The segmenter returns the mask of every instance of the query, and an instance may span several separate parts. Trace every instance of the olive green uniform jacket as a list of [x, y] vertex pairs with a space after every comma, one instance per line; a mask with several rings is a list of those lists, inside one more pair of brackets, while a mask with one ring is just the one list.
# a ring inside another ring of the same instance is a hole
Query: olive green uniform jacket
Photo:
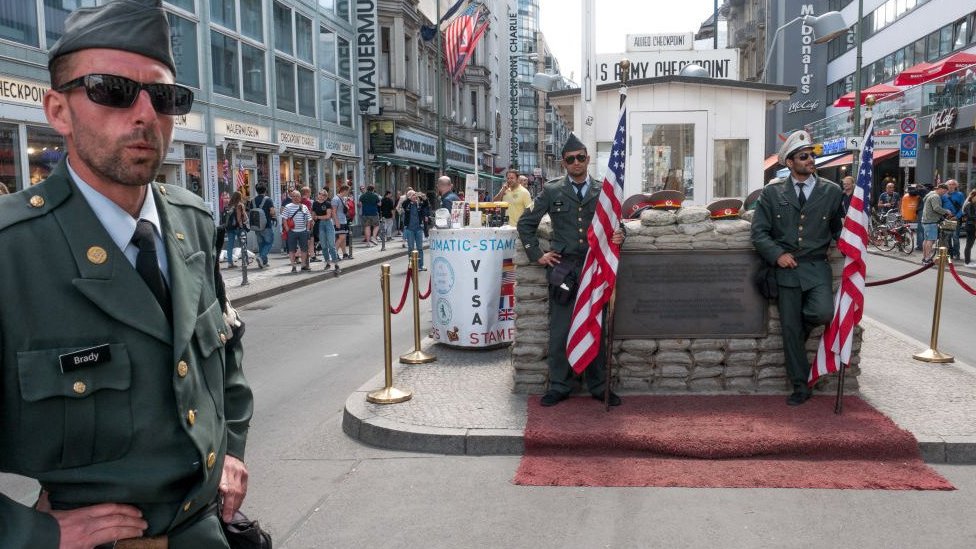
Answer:
[[[177, 187], [152, 184], [168, 258], [173, 315], [172, 327], [142, 278], [111, 239], [68, 174], [63, 160], [47, 180], [27, 190], [0, 198], [0, 270], [4, 305], [0, 309], [0, 470], [37, 479], [48, 492], [53, 509], [69, 509], [105, 502], [125, 503], [139, 507], [148, 523], [147, 537], [187, 529], [216, 498], [225, 453], [243, 459], [253, 396], [241, 369], [242, 352], [239, 337], [230, 337], [216, 294], [214, 237], [216, 229], [208, 208], [196, 195]], [[54, 519], [0, 495], [0, 548], [57, 548], [60, 531]], [[108, 344], [110, 359], [62, 371], [59, 355]]]
[[[517, 228], [524, 250], [531, 262], [535, 265], [545, 252], [539, 248], [537, 229], [543, 217], [548, 213], [552, 226], [550, 249], [559, 253], [562, 261], [575, 261], [574, 273], [578, 280], [588, 249], [587, 232], [592, 221], [601, 191], [601, 185], [593, 179], [589, 178], [589, 189], [581, 202], [568, 177], [548, 181], [534, 201], [532, 207], [524, 212], [519, 221]], [[573, 389], [574, 375], [566, 355], [566, 348], [574, 303], [562, 304], [550, 298], [550, 329], [547, 361], [549, 372], [549, 389], [568, 395]], [[587, 389], [594, 394], [602, 396], [606, 383], [605, 350], [601, 340], [600, 351], [584, 372]]]

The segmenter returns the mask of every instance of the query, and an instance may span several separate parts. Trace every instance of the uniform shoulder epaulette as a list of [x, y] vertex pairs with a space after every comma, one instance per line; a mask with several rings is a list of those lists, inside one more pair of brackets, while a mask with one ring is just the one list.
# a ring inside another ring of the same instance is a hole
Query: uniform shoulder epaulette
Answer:
[[171, 205], [193, 207], [202, 211], [209, 215], [211, 211], [209, 205], [200, 197], [196, 194], [188, 190], [178, 186], [169, 184], [153, 183], [153, 185], [160, 195]]
[[565, 177], [560, 177], [558, 178], [552, 179], [545, 182], [545, 187], [560, 187], [565, 179]]
[[63, 197], [54, 197], [47, 192], [48, 186], [44, 181], [27, 189], [14, 193], [0, 196], [0, 231], [24, 221], [43, 216], [56, 206], [63, 201]]

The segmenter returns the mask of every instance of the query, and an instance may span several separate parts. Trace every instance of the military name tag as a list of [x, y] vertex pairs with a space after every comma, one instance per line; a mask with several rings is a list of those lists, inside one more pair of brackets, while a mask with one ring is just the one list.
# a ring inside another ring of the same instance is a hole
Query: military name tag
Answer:
[[110, 344], [104, 344], [97, 346], [88, 348], [60, 355], [59, 356], [60, 365], [62, 373], [66, 373], [86, 366], [90, 366], [107, 363], [111, 360]]

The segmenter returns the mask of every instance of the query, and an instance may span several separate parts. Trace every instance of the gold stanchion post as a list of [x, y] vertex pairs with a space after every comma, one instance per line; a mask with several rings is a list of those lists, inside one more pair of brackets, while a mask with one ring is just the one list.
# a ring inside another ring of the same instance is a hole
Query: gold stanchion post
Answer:
[[368, 393], [366, 398], [368, 402], [379, 404], [390, 404], [403, 402], [412, 399], [412, 391], [394, 388], [393, 386], [392, 351], [391, 330], [390, 289], [390, 264], [382, 264], [381, 270], [382, 305], [383, 309], [384, 349], [385, 373], [385, 388]]
[[945, 354], [937, 350], [941, 311], [943, 288], [944, 275], [948, 258], [946, 247], [939, 247], [939, 253], [938, 270], [934, 309], [931, 334], [930, 339], [930, 347], [924, 351], [913, 355], [916, 360], [933, 363], [950, 363], [954, 362], [954, 356]]
[[415, 250], [411, 252], [410, 261], [410, 267], [412, 275], [412, 290], [414, 334], [414, 350], [399, 357], [402, 364], [420, 364], [432, 362], [436, 360], [436, 356], [421, 351], [420, 323], [419, 274], [418, 264], [419, 258], [419, 252]]

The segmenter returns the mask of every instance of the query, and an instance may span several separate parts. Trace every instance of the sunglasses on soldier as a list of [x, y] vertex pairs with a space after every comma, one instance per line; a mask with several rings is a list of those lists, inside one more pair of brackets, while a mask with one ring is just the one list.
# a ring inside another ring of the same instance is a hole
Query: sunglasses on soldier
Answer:
[[563, 161], [567, 164], [570, 165], [576, 162], [582, 163], [586, 161], [588, 157], [586, 153], [579, 153], [575, 155], [570, 155], [563, 157]]
[[55, 89], [59, 92], [65, 92], [78, 87], [84, 87], [88, 99], [97, 104], [114, 108], [129, 108], [135, 103], [142, 90], [146, 90], [154, 110], [162, 115], [184, 115], [191, 111], [194, 96], [192, 90], [178, 84], [155, 83], [144, 84], [121, 76], [105, 74], [89, 74], [70, 81]]

